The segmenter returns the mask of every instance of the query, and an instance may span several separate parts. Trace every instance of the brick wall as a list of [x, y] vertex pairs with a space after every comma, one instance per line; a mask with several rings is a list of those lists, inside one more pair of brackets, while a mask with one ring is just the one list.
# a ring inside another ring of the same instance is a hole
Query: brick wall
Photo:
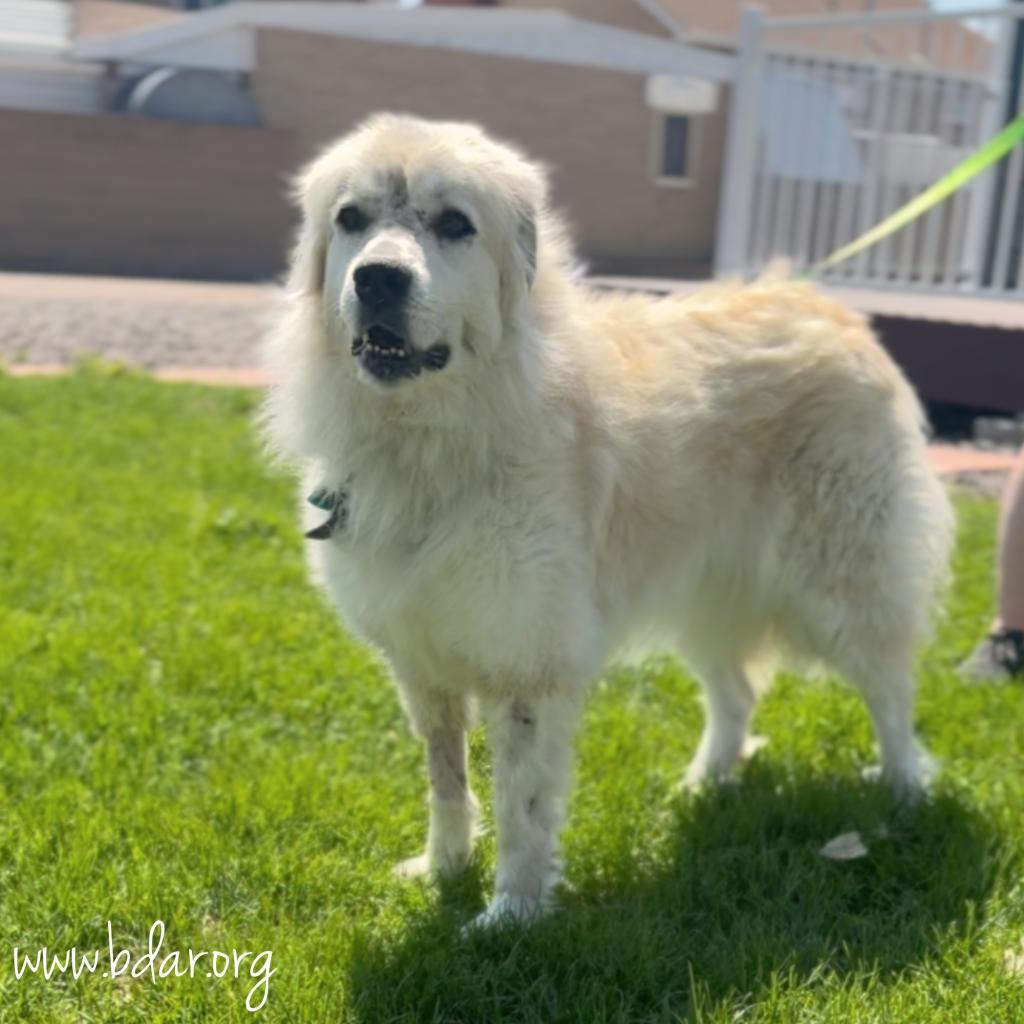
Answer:
[[279, 131], [160, 121], [117, 115], [92, 116], [0, 110], [0, 149], [3, 167], [0, 194], [0, 269], [234, 280], [268, 278], [281, 271], [294, 218], [285, 197], [286, 177], [297, 161], [290, 135]]
[[723, 147], [725, 92], [721, 93], [718, 114], [702, 119], [697, 186], [689, 189], [655, 185], [652, 148], [657, 118], [644, 105], [644, 76], [431, 49], [314, 36], [310, 34], [261, 30], [258, 34], [258, 60], [251, 84], [269, 126], [294, 133], [303, 161], [372, 112], [383, 109], [478, 122], [498, 136], [515, 141], [551, 167], [556, 204], [568, 213], [581, 253], [597, 271], [693, 275], [707, 270], [712, 252]]

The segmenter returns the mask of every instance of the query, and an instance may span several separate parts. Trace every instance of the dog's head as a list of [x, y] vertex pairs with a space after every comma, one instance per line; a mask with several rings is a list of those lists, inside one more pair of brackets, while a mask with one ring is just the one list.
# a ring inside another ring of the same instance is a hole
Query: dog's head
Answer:
[[326, 151], [301, 174], [298, 186], [304, 219], [288, 282], [292, 291], [319, 300], [331, 350], [349, 357], [358, 380], [391, 390], [437, 377], [467, 374], [498, 351], [525, 316], [536, 267], [537, 223], [545, 201], [544, 174], [513, 149], [491, 139], [475, 126], [384, 114], [375, 116]]

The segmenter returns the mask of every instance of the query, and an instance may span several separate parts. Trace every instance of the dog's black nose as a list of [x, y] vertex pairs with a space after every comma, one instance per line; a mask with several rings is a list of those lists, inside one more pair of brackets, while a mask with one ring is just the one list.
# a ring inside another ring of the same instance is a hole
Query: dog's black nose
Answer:
[[406, 269], [398, 265], [387, 263], [372, 263], [362, 265], [355, 270], [354, 277], [356, 293], [361, 303], [371, 308], [382, 308], [397, 305], [407, 297], [411, 286], [412, 274]]

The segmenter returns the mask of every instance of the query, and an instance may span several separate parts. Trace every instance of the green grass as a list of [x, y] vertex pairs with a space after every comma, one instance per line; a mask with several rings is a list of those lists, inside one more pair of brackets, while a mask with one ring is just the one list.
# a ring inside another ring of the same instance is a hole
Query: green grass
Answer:
[[[991, 616], [993, 503], [962, 497], [957, 579], [943, 626], [922, 667], [919, 724], [946, 771], [933, 801], [914, 813], [898, 812], [857, 774], [874, 757], [868, 721], [860, 701], [838, 682], [780, 681], [759, 710], [757, 726], [772, 742], [746, 769], [742, 785], [697, 797], [673, 798], [670, 792], [697, 740], [701, 719], [695, 685], [668, 659], [609, 674], [595, 687], [580, 737], [578, 783], [565, 843], [571, 891], [561, 911], [529, 932], [459, 938], [458, 927], [482, 906], [493, 870], [493, 837], [486, 836], [470, 874], [444, 891], [391, 879], [391, 865], [421, 848], [425, 831], [423, 767], [385, 672], [371, 653], [346, 639], [325, 603], [306, 582], [290, 481], [265, 469], [250, 428], [254, 396], [89, 370], [62, 380], [0, 380], [0, 1022], [227, 1021], [335, 1022], [652, 1021], [1010, 1022], [1024, 1020], [1024, 980], [1005, 973], [1001, 953], [1024, 935], [1024, 689], [965, 687], [952, 672]], [[14, 979], [11, 948], [105, 948], [110, 919], [117, 943], [141, 950], [154, 920], [166, 922], [165, 950], [273, 950], [268, 1004], [254, 1019], [243, 1006], [252, 979]], [[844, 864], [819, 857], [822, 842], [853, 827], [869, 838], [870, 856]], [[478, 792], [488, 794], [486, 744], [474, 735], [473, 764]]]

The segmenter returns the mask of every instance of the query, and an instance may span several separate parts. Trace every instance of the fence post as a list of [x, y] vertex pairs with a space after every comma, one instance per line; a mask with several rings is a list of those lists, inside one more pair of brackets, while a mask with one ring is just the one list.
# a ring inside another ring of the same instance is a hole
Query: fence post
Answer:
[[736, 67], [729, 104], [724, 169], [719, 199], [714, 257], [715, 275], [747, 271], [748, 252], [759, 132], [759, 103], [762, 80], [762, 36], [764, 16], [760, 7], [748, 5], [743, 8], [740, 23]]
[[[991, 168], [976, 178], [970, 187], [968, 213], [961, 260], [961, 273], [967, 277], [970, 286], [973, 290], [984, 285], [983, 279], [988, 241], [988, 229], [991, 222], [996, 169]], [[1013, 38], [1016, 22], [1007, 16], [1002, 18], [987, 77], [986, 100], [983, 105], [978, 142], [985, 142], [1002, 127], [1006, 95], [1009, 84], [1009, 72]]]

